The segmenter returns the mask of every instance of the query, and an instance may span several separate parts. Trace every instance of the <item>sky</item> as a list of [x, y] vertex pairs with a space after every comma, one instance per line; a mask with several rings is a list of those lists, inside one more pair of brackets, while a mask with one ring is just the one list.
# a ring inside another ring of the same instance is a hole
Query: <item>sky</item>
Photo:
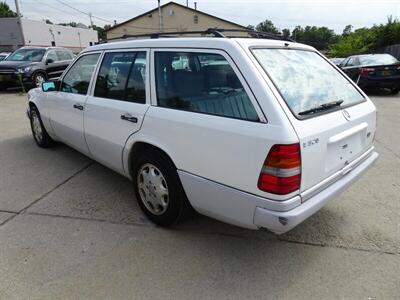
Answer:
[[[385, 23], [389, 14], [400, 20], [400, 0], [335, 0], [265, 0], [196, 0], [198, 10], [244, 25], [255, 25], [268, 18], [280, 29], [286, 28], [293, 29], [296, 25], [307, 26], [305, 25], [325, 26], [341, 33], [346, 24], [352, 24], [354, 28], [369, 27], [375, 24]], [[114, 20], [121, 22], [152, 9], [157, 6], [157, 0], [22, 0], [18, 0], [21, 12], [24, 17], [36, 20], [49, 19], [55, 23], [74, 21], [90, 25], [87, 13], [91, 12], [94, 17], [94, 24], [100, 26], [108, 24]], [[14, 0], [6, 0], [11, 8], [15, 9]], [[175, 0], [175, 2], [186, 5], [186, 0]], [[194, 0], [189, 0], [189, 6], [194, 7]], [[170, 1], [161, 0], [161, 5]]]

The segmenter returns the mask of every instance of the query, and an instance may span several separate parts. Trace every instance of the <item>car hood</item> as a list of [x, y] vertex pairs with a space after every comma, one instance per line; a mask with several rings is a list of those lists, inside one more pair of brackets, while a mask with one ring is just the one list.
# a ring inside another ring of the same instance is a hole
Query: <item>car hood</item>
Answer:
[[37, 62], [23, 61], [10, 61], [4, 60], [6, 61], [0, 61], [0, 69], [8, 69], [13, 68], [11, 69], [16, 69], [24, 67], [32, 66], [38, 64]]

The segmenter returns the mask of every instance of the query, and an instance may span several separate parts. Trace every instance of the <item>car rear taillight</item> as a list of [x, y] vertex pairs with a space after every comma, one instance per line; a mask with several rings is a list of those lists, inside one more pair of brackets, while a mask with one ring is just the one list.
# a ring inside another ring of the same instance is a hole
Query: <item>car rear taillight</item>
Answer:
[[270, 150], [262, 168], [258, 182], [258, 188], [263, 191], [274, 194], [282, 195], [292, 193], [300, 188], [301, 174], [301, 167], [300, 144], [291, 144], [289, 145], [274, 145]]
[[361, 68], [359, 69], [360, 73], [360, 74], [365, 75], [373, 74], [375, 71], [375, 69], [373, 68]]

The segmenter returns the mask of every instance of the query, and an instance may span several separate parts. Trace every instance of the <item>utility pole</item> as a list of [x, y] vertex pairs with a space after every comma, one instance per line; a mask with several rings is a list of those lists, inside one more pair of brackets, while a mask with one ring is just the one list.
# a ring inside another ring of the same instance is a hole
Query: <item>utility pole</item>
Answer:
[[89, 12], [90, 23], [91, 25], [91, 29], [93, 29], [94, 23], [93, 25], [92, 14], [93, 13]]
[[158, 5], [159, 21], [159, 29], [161, 33], [163, 31], [163, 27], [162, 16], [161, 11], [160, 0], [158, 0]]
[[18, 18], [21, 18], [21, 13], [20, 12], [18, 0], [15, 0], [15, 5]]
[[[22, 47], [24, 44], [25, 46], [25, 39], [23, 30], [22, 26], [21, 15], [20, 11], [19, 6], [18, 0], [15, 0], [15, 4], [17, 15], [17, 17], [21, 33]], [[21, 45], [17, 45], [14, 47], [20, 47]]]

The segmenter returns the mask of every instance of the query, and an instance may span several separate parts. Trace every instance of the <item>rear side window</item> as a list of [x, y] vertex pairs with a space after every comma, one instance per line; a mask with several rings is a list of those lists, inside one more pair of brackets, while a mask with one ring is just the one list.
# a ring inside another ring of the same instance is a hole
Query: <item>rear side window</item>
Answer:
[[72, 60], [73, 57], [72, 54], [67, 51], [63, 50], [56, 50], [57, 54], [58, 57], [60, 61], [71, 60]]
[[221, 54], [186, 52], [155, 52], [156, 81], [157, 99], [159, 106], [169, 108], [221, 116], [239, 119], [255, 121], [259, 120], [258, 116], [250, 100], [239, 79], [226, 59]]
[[62, 82], [61, 91], [69, 93], [79, 94], [86, 95], [90, 82], [93, 73], [99, 57], [99, 54], [89, 54], [80, 57], [68, 71], [64, 77]]
[[317, 52], [293, 49], [253, 49], [253, 53], [265, 71], [271, 79], [287, 104], [296, 117], [300, 118], [304, 118], [303, 113], [307, 111], [327, 105], [329, 103], [338, 102], [342, 106], [346, 106], [358, 103], [364, 100], [363, 96], [358, 91], [348, 80], [329, 63], [323, 59]]
[[141, 103], [145, 103], [146, 56], [146, 52], [113, 52], [111, 53], [106, 53], [103, 60], [97, 79], [94, 96], [99, 97], [134, 102]]

